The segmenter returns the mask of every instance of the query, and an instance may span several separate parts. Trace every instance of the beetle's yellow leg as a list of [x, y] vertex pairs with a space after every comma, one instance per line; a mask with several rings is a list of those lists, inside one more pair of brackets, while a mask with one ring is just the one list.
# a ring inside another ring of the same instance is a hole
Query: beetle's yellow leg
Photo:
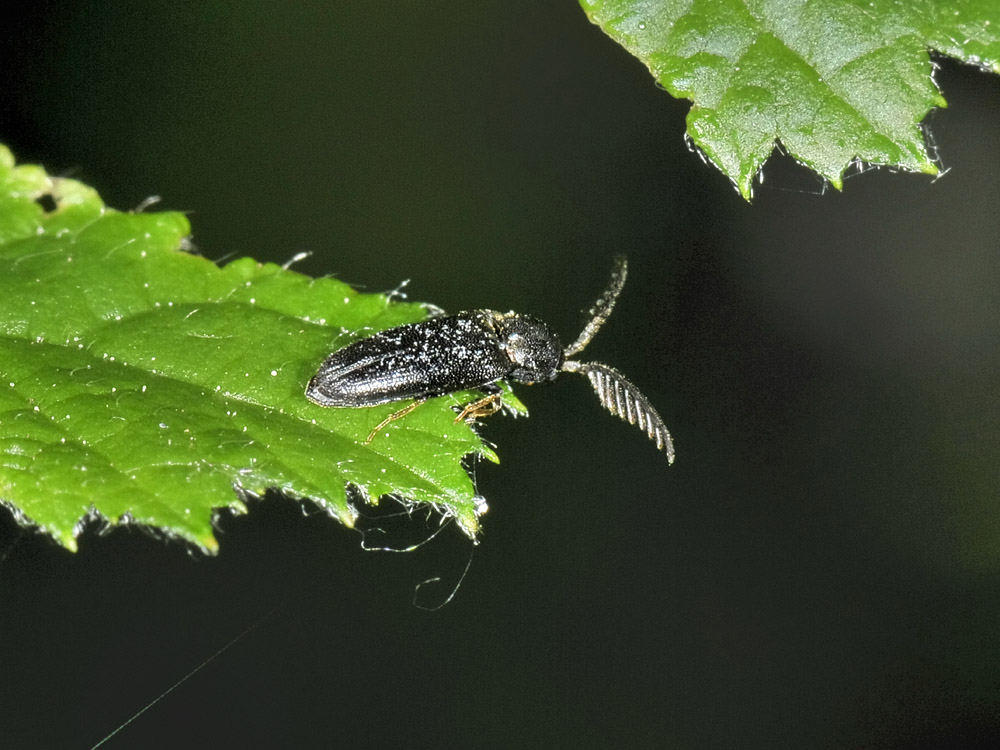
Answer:
[[484, 397], [466, 404], [463, 409], [454, 420], [456, 423], [461, 420], [468, 418], [475, 420], [492, 414], [498, 411], [502, 406], [502, 392], [491, 393]]
[[391, 414], [380, 422], [368, 435], [363, 444], [366, 445], [370, 444], [378, 432], [392, 422], [402, 418], [410, 413], [426, 400], [426, 398], [421, 398], [414, 401], [403, 408]]

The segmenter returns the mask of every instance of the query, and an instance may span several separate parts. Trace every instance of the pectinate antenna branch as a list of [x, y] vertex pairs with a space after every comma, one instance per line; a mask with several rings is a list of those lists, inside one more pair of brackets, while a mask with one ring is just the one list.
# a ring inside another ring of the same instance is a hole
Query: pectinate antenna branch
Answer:
[[654, 408], [635, 386], [614, 368], [597, 362], [584, 363], [569, 361], [562, 366], [564, 371], [586, 374], [605, 410], [638, 427], [666, 454], [669, 463], [674, 461], [674, 448], [670, 434], [662, 420]]

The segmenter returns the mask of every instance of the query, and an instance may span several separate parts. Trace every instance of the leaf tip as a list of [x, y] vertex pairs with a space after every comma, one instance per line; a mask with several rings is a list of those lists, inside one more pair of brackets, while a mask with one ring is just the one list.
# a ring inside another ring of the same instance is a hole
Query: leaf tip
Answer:
[[921, 163], [920, 168], [920, 172], [932, 176], [936, 176], [940, 174], [940, 168], [938, 164], [930, 160]]
[[219, 544], [215, 536], [210, 534], [210, 535], [202, 537], [197, 540], [197, 543], [204, 553], [208, 555], [216, 555], [219, 549]]
[[479, 513], [478, 510], [469, 512], [459, 512], [456, 516], [456, 521], [459, 527], [463, 532], [468, 537], [474, 542], [477, 540], [477, 536], [480, 529], [478, 518]]
[[69, 552], [74, 553], [78, 552], [78, 544], [77, 539], [74, 533], [62, 534], [57, 537], [59, 541]]
[[345, 508], [336, 508], [335, 512], [338, 520], [346, 527], [350, 529], [354, 529], [356, 520], [359, 514], [356, 508], [348, 504]]

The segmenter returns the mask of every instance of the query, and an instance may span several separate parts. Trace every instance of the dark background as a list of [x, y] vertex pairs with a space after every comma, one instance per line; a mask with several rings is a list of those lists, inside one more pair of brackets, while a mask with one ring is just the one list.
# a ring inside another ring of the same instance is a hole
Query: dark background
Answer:
[[[1000, 362], [1000, 79], [943, 59], [936, 77], [951, 106], [927, 118], [947, 174], [939, 179], [874, 170], [852, 176], [839, 194], [785, 157], [771, 159], [752, 206], [686, 147], [682, 136], [687, 105], [658, 90], [643, 66], [591, 26], [575, 1], [520, 2], [334, 3], [312, 10], [261, 3], [43, 3], [0, 27], [0, 137], [19, 158], [95, 185], [109, 205], [128, 210], [155, 193], [165, 208], [189, 211], [202, 254], [284, 262], [300, 250], [314, 253], [296, 268], [381, 291], [411, 277], [410, 295], [452, 310], [488, 306], [537, 314], [571, 340], [608, 275], [613, 253], [627, 252], [632, 273], [618, 309], [586, 354], [621, 368], [659, 408], [678, 445], [672, 468], [637, 431], [604, 413], [582, 377], [518, 391], [533, 412], [529, 420], [492, 417], [485, 429], [504, 463], [476, 467], [478, 486], [491, 505], [467, 578], [449, 606], [431, 614], [411, 604], [415, 585], [435, 575], [444, 583], [420, 591], [426, 602], [441, 601], [464, 571], [472, 545], [453, 527], [411, 555], [364, 552], [358, 534], [278, 496], [254, 504], [248, 516], [219, 519], [220, 555], [208, 559], [135, 530], [85, 531], [74, 555], [17, 526], [0, 510], [0, 747], [89, 747], [255, 622], [249, 633], [112, 739], [105, 747], [437, 747], [886, 748], [995, 747], [1000, 737], [1000, 497], [997, 367]], [[406, 545], [432, 526], [387, 522], [386, 544]]]

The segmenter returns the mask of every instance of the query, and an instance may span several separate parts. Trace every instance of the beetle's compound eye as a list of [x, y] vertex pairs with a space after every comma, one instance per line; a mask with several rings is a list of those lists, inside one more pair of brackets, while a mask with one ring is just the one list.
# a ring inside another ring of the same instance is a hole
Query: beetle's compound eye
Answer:
[[509, 377], [516, 381], [529, 383], [553, 380], [558, 373], [561, 366], [563, 357], [561, 344], [556, 334], [542, 321], [526, 316], [509, 313], [499, 321], [499, 336], [502, 347], [514, 366]]

